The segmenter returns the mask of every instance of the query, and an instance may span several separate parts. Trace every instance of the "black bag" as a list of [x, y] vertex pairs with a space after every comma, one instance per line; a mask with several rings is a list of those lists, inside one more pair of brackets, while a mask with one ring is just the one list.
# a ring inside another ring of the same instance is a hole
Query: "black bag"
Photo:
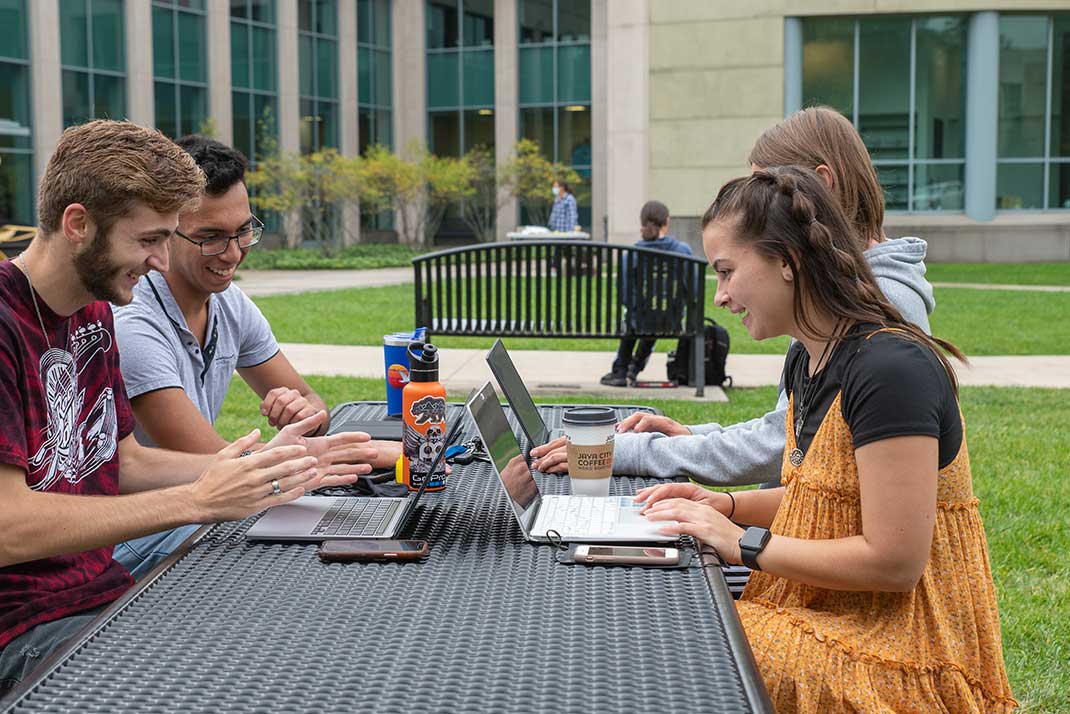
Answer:
[[[733, 379], [725, 374], [726, 360], [729, 352], [730, 340], [728, 331], [709, 317], [705, 318], [704, 334], [705, 384], [717, 386], [731, 386]], [[690, 383], [691, 373], [692, 338], [688, 336], [679, 339], [676, 349], [667, 353], [667, 379], [681, 385], [697, 386]]]

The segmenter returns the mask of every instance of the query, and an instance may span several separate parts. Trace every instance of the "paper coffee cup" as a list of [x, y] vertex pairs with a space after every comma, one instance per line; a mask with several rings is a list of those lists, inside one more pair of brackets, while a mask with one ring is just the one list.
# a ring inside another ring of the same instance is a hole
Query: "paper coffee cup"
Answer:
[[608, 497], [612, 467], [614, 440], [617, 421], [615, 410], [608, 407], [577, 407], [565, 411], [562, 421], [567, 441], [566, 452], [572, 491], [573, 495]]

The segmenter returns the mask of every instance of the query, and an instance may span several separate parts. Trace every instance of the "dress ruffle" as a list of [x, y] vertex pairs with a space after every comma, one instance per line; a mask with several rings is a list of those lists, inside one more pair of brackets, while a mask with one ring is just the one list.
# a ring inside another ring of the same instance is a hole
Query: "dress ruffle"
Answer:
[[1009, 714], [1018, 705], [1008, 693], [992, 692], [984, 683], [955, 663], [901, 661], [858, 651], [849, 644], [818, 632], [802, 614], [766, 601], [739, 602], [739, 612], [775, 709], [780, 714], [795, 712], [885, 712], [908, 713], [951, 712], [966, 714]]

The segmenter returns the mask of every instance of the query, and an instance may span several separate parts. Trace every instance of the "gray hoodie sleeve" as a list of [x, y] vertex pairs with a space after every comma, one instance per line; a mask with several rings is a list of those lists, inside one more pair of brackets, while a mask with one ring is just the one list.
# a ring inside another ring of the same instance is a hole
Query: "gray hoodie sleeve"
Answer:
[[689, 427], [693, 435], [671, 437], [658, 433], [627, 433], [616, 435], [613, 472], [624, 474], [642, 474], [660, 478], [686, 476], [700, 483], [719, 486], [755, 484], [779, 480], [785, 444], [785, 420], [787, 409], [787, 395], [782, 390], [775, 410], [761, 417], [726, 427], [716, 424], [696, 425]]

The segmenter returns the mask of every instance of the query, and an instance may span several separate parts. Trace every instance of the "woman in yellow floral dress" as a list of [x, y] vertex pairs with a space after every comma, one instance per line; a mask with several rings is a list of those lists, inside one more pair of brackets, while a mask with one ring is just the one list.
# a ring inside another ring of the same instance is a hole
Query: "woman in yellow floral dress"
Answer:
[[965, 429], [957, 401], [957, 382], [944, 350], [961, 359], [958, 349], [911, 326], [882, 296], [837, 203], [816, 173], [795, 166], [766, 169], [725, 184], [703, 219], [704, 249], [719, 278], [715, 303], [743, 316], [743, 324], [755, 340], [790, 334], [796, 340], [785, 361], [784, 380], [790, 399], [781, 487], [729, 494], [711, 492], [691, 484], [666, 484], [639, 492], [649, 519], [676, 521], [664, 531], [689, 534], [714, 547], [727, 562], [748, 564], [755, 570], [737, 608], [777, 712], [1009, 712], [1015, 708], [1004, 667], [998, 613], [984, 530], [973, 493]]

